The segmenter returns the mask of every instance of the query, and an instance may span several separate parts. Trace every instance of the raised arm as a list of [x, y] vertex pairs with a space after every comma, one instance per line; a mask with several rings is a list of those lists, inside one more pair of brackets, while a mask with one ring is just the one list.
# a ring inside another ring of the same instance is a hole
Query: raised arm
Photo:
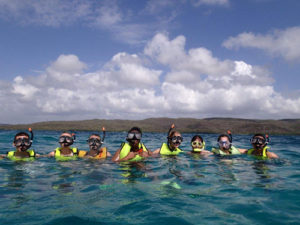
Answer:
[[151, 155], [154, 156], [158, 155], [159, 154], [161, 149], [159, 148], [155, 150], [154, 150]]
[[118, 149], [115, 153], [111, 160], [114, 162], [117, 162], [119, 160], [120, 150], [122, 149]]
[[272, 152], [269, 152], [268, 150], [267, 154], [268, 158], [273, 159], [271, 158], [275, 159], [273, 158], [279, 158], [278, 155]]
[[246, 154], [248, 150], [246, 149], [242, 149], [238, 148], [238, 151], [242, 154]]

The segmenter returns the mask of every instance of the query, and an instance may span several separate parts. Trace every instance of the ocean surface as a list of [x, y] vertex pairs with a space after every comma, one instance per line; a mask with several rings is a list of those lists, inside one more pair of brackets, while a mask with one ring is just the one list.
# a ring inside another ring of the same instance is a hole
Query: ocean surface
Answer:
[[[149, 158], [142, 162], [131, 164], [117, 164], [107, 160], [99, 161], [82, 159], [74, 161], [59, 162], [52, 158], [40, 158], [30, 162], [15, 162], [4, 159], [0, 160], [0, 224], [22, 224], [26, 225], [39, 224], [53, 225], [64, 224], [110, 224], [210, 224], [300, 224], [300, 136], [271, 136], [269, 145], [272, 151], [279, 155], [280, 159], [274, 160], [259, 160], [246, 155], [222, 158], [214, 156], [202, 158], [184, 154], [174, 157], [167, 157]], [[47, 154], [58, 146], [57, 142], [60, 132], [52, 131], [35, 131], [35, 138], [32, 148], [41, 154]], [[117, 133], [107, 132], [104, 145], [112, 155], [125, 139], [126, 133]], [[161, 143], [166, 141], [166, 133], [143, 133], [143, 142], [149, 149], [153, 150], [160, 147]], [[2, 131], [0, 133], [0, 153], [4, 154], [8, 151], [13, 149], [12, 144], [13, 138], [17, 131]], [[84, 150], [88, 149], [86, 141], [91, 132], [76, 132], [77, 136], [74, 146]], [[250, 148], [249, 135], [233, 135], [233, 145], [242, 148]], [[206, 142], [208, 151], [216, 144], [217, 134], [202, 134]], [[186, 151], [190, 151], [190, 141], [193, 134], [184, 134], [182, 148]]]

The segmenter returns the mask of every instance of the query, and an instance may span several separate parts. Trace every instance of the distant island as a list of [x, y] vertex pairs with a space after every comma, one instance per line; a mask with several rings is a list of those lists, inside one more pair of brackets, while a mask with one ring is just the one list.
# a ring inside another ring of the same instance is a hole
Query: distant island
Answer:
[[224, 133], [229, 129], [232, 133], [239, 134], [243, 134], [266, 133], [271, 134], [296, 135], [300, 135], [300, 119], [267, 120], [254, 120], [248, 119], [226, 118], [209, 118], [205, 119], [183, 118], [148, 118], [150, 119], [138, 120], [109, 120], [99, 119], [75, 121], [59, 121], [39, 122], [35, 123], [14, 125], [4, 124], [0, 125], [0, 129], [5, 130], [22, 130], [30, 127], [35, 130], [54, 130], [93, 131], [101, 130], [102, 126], [105, 126], [107, 131], [128, 131], [131, 127], [136, 126], [140, 127], [145, 132], [167, 132], [171, 124], [174, 123], [180, 132], [199, 133]]

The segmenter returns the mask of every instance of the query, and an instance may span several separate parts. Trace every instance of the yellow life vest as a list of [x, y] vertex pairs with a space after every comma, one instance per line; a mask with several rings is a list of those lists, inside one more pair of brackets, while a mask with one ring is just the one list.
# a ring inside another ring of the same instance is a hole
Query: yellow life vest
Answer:
[[[93, 157], [89, 157], [89, 158], [94, 159], [105, 159], [107, 156], [107, 149], [108, 148], [104, 147], [100, 149], [100, 153], [97, 155]], [[82, 158], [86, 156], [87, 155], [87, 151], [80, 150], [78, 154], [78, 157]]]
[[73, 153], [73, 155], [71, 156], [67, 156], [61, 155], [61, 147], [57, 147], [55, 150], [55, 158], [60, 161], [76, 160], [78, 156], [78, 149], [76, 148], [71, 148], [71, 149]]
[[[254, 155], [253, 156], [260, 158], [260, 157], [263, 158], [268, 158], [267, 153], [267, 149], [271, 148], [267, 146], [266, 145], [263, 149], [262, 156], [258, 156]], [[247, 153], [248, 155], [252, 155], [254, 150], [253, 148], [252, 148], [248, 150]]]
[[[126, 143], [122, 143], [121, 146], [120, 154], [119, 155], [119, 159], [122, 159], [126, 157], [129, 153], [131, 149], [131, 148], [130, 144]], [[139, 161], [143, 159], [144, 158], [139, 155], [136, 155], [135, 157], [127, 161]], [[141, 149], [145, 152], [148, 152], [146, 147], [145, 147], [143, 143], [139, 143], [139, 149]]]
[[[228, 155], [228, 154], [222, 150], [218, 148], [212, 148], [212, 151], [214, 154], [223, 156]], [[237, 155], [241, 154], [240, 152], [236, 147], [232, 146], [231, 147], [229, 150], [230, 154], [229, 155]]]
[[14, 161], [20, 160], [23, 161], [30, 161], [34, 160], [35, 156], [35, 151], [31, 149], [29, 149], [25, 151], [28, 152], [29, 156], [30, 157], [16, 157], [15, 155], [16, 151], [9, 151], [7, 154], [7, 158]]
[[176, 149], [172, 151], [170, 150], [168, 145], [165, 143], [163, 143], [160, 149], [160, 154], [163, 155], [177, 155], [181, 152], [183, 152], [180, 148], [176, 148]]

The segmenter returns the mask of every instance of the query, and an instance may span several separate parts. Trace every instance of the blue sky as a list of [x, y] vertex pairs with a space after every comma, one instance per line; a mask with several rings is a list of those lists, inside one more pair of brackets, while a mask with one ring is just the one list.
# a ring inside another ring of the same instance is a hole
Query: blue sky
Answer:
[[0, 123], [23, 123], [48, 120], [101, 119], [140, 119], [152, 117], [230, 117], [268, 119], [299, 118], [300, 108], [300, 38], [300, 1], [294, 0], [160, 0], [128, 0], [94, 1], [78, 0], [70, 1], [48, 0], [41, 1], [1, 0], [0, 5], [0, 103], [2, 107], [0, 114]]

